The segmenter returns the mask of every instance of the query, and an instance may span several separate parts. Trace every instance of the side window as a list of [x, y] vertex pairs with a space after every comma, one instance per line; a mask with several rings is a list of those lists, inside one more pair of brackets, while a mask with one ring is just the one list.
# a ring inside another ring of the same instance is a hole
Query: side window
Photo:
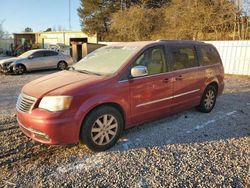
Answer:
[[218, 54], [214, 48], [206, 46], [202, 46], [201, 49], [202, 65], [211, 65], [215, 64], [220, 63], [220, 59], [218, 55]]
[[133, 66], [142, 65], [147, 67], [149, 75], [152, 75], [161, 73], [166, 72], [166, 60], [164, 48], [163, 46], [158, 46], [160, 47], [155, 47], [147, 49], [135, 62]]
[[37, 58], [44, 57], [44, 52], [43, 51], [40, 51], [36, 52], [32, 54], [33, 58]]
[[171, 47], [170, 50], [170, 52], [172, 56], [172, 69], [173, 71], [178, 70], [195, 67], [198, 66], [196, 52], [194, 47]]
[[53, 51], [45, 51], [45, 56], [57, 56], [59, 54], [57, 52]]

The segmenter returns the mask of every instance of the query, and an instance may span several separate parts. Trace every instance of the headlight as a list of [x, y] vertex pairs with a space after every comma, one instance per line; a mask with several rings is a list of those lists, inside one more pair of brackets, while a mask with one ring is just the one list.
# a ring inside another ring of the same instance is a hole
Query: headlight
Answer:
[[46, 109], [46, 110], [54, 112], [59, 111], [65, 110], [69, 108], [72, 100], [72, 97], [70, 96], [46, 96], [48, 97], [43, 97], [41, 101], [40, 100], [39, 108]]
[[7, 67], [6, 68], [10, 66], [11, 63], [14, 63], [12, 62], [7, 62], [3, 64], [5, 66], [3, 67]]

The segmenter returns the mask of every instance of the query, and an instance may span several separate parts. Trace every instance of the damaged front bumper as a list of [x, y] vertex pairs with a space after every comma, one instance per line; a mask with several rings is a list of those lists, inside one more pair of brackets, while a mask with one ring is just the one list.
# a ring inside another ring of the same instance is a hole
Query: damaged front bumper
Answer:
[[13, 67], [11, 67], [8, 65], [0, 65], [0, 72], [1, 72], [6, 74], [7, 73], [13, 73]]

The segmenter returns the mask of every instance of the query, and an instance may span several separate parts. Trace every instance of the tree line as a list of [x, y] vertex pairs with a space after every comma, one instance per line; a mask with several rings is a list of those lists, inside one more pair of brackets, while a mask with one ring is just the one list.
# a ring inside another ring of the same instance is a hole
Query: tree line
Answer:
[[[99, 40], [116, 41], [128, 41], [151, 40], [162, 39], [205, 40], [239, 40], [250, 39], [249, 9], [243, 9], [234, 2], [238, 0], [90, 0], [82, 0], [78, 11], [83, 32], [90, 34], [97, 34]], [[249, 0], [247, 0], [242, 4], [246, 7], [250, 7]]]

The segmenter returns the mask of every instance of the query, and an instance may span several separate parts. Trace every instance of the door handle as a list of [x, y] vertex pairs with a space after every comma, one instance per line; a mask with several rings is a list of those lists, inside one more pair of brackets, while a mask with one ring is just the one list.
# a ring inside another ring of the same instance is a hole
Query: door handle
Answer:
[[175, 80], [183, 80], [183, 79], [182, 75], [178, 75], [180, 76], [175, 77]]
[[171, 80], [168, 78], [166, 78], [162, 80], [164, 84], [165, 83], [167, 83]]

